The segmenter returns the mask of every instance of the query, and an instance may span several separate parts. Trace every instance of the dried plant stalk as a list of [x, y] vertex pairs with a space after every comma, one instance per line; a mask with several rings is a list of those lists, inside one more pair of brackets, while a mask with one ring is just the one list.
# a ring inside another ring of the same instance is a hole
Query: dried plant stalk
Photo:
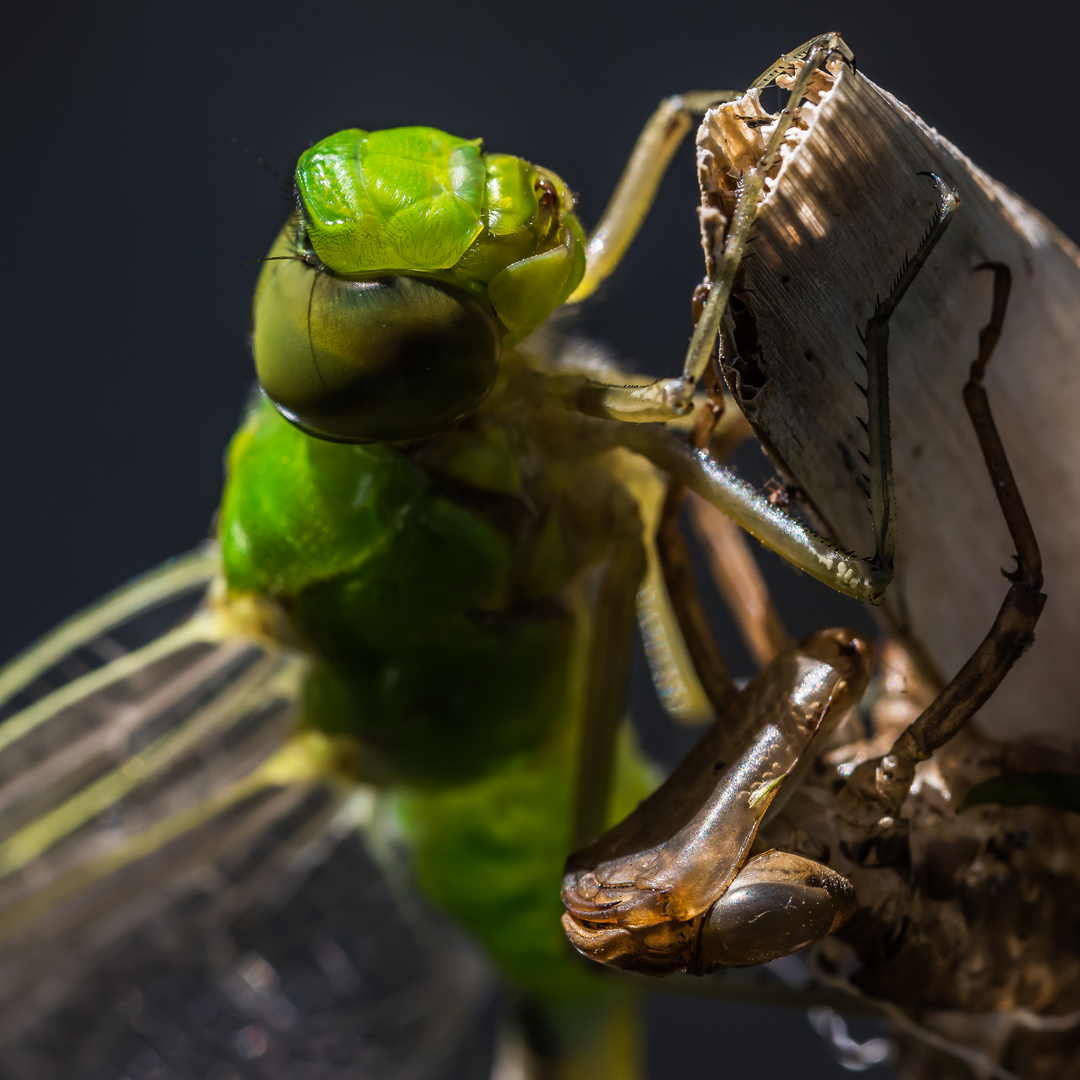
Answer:
[[[883, 607], [895, 630], [915, 646], [928, 673], [940, 683], [960, 668], [989, 627], [1006, 588], [999, 571], [1012, 565], [1010, 541], [960, 396], [991, 308], [992, 274], [973, 270], [986, 261], [1005, 262], [1013, 272], [1013, 289], [1002, 338], [986, 379], [991, 404], [1043, 551], [1048, 599], [1035, 644], [978, 716], [984, 731], [1002, 739], [1032, 733], [1076, 735], [1080, 727], [1080, 665], [1074, 660], [1080, 632], [1080, 569], [1073, 557], [1080, 533], [1080, 252], [1042, 216], [989, 177], [897, 100], [861, 75], [837, 66], [815, 84], [758, 215], [750, 255], [740, 276], [734, 332], [739, 354], [728, 374], [732, 391], [777, 467], [807, 493], [810, 511], [826, 534], [862, 556], [874, 550], [868, 503], [859, 485], [868, 440], [858, 418], [867, 418], [860, 332], [931, 222], [937, 202], [931, 171], [955, 188], [963, 201], [954, 221], [902, 303], [890, 327], [890, 370], [893, 455], [900, 532], [896, 574]], [[710, 113], [699, 133], [699, 167], [704, 193], [702, 220], [707, 255], [721, 233], [738, 173], [768, 136], [769, 119], [754, 93]]]

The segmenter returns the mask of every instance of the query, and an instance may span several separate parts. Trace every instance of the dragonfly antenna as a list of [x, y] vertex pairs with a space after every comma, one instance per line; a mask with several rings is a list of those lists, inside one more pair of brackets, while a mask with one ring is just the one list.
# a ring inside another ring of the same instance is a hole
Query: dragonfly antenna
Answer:
[[281, 255], [279, 256], [266, 256], [245, 261], [235, 266], [234, 269], [239, 269], [244, 267], [269, 261], [286, 260], [308, 261], [301, 255]]

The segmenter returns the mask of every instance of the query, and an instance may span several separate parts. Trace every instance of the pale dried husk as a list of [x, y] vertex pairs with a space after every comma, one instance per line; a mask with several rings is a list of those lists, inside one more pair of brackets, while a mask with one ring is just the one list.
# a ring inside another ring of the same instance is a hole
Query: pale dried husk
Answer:
[[[1071, 557], [1080, 531], [1080, 266], [1078, 249], [1039, 214], [988, 176], [892, 96], [852, 70], [839, 68], [830, 90], [824, 83], [792, 133], [780, 169], [761, 208], [738, 293], [756, 324], [758, 354], [745, 345], [729, 376], [732, 390], [776, 465], [808, 495], [812, 515], [841, 546], [867, 556], [874, 548], [868, 504], [855, 479], [864, 471], [866, 401], [855, 384], [865, 384], [859, 332], [927, 230], [936, 209], [936, 186], [921, 172], [935, 172], [959, 192], [962, 202], [953, 222], [890, 324], [891, 433], [900, 529], [896, 579], [888, 591], [883, 611], [903, 636], [914, 642], [939, 683], [955, 673], [988, 630], [1007, 587], [1000, 574], [1014, 551], [960, 395], [984, 325], [990, 316], [992, 274], [972, 270], [985, 260], [1008, 263], [1014, 287], [1003, 333], [986, 382], [998, 425], [1042, 548], [1048, 598], [1035, 643], [978, 716], [982, 730], [1004, 740], [1034, 733], [1076, 736], [1080, 726], [1080, 664], [1075, 661], [1080, 638], [1080, 581]], [[769, 130], [745, 123], [757, 106], [751, 94], [708, 117], [699, 134], [699, 168], [706, 194], [702, 225], [708, 252], [721, 232], [735, 177], [722, 153], [736, 132], [759, 151]]]

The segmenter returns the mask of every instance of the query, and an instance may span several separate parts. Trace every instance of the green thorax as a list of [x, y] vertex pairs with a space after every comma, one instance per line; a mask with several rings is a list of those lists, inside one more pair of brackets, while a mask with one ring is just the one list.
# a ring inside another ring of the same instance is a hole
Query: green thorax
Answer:
[[348, 128], [321, 141], [300, 156], [295, 179], [308, 239], [320, 261], [336, 274], [358, 277], [402, 273], [433, 275], [466, 287], [489, 303], [507, 330], [509, 345], [543, 322], [573, 291], [585, 270], [584, 236], [574, 213], [572, 194], [555, 174], [511, 155], [482, 153], [479, 140], [463, 140], [431, 127], [405, 127], [371, 132]]
[[[304, 701], [305, 723], [357, 739], [359, 775], [399, 785], [399, 819], [414, 848], [417, 873], [429, 894], [483, 938], [507, 974], [534, 992], [563, 999], [606, 989], [571, 959], [560, 926], [559, 876], [570, 840], [576, 753], [584, 716], [592, 627], [592, 576], [612, 528], [638, 527], [637, 504], [612, 469], [549, 424], [540, 397], [506, 371], [482, 408], [441, 435], [398, 446], [333, 444], [309, 437], [285, 420], [262, 398], [233, 440], [220, 526], [225, 575], [233, 594], [255, 592], [279, 603], [311, 660]], [[650, 790], [652, 776], [628, 741], [619, 756], [612, 813], [623, 815]]]
[[[308, 719], [327, 730], [359, 736], [369, 748], [365, 769], [381, 779], [456, 780], [482, 773], [539, 743], [572, 705], [566, 670], [581, 630], [576, 604], [582, 577], [603, 539], [587, 525], [591, 510], [581, 508], [584, 472], [549, 465], [526, 427], [488, 408], [443, 435], [406, 447], [328, 443], [293, 428], [264, 399], [252, 412], [232, 443], [221, 524], [225, 572], [231, 591], [269, 596], [285, 608], [297, 636], [317, 661], [308, 688]], [[597, 469], [587, 500], [603, 506], [605, 474]]]

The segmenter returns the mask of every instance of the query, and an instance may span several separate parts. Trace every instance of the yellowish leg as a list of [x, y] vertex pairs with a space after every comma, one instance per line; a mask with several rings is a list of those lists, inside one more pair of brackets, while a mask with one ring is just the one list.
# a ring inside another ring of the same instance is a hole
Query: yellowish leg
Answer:
[[[687, 494], [685, 486], [673, 479], [669, 484], [656, 535], [656, 546], [667, 589], [692, 661], [716, 716], [724, 710], [736, 693], [735, 685], [710, 628], [700, 601], [700, 592], [694, 580], [689, 550], [679, 527], [678, 515]], [[718, 374], [714, 368], [709, 374], [708, 399], [699, 411], [689, 438], [690, 444], [699, 450], [710, 444], [724, 410], [724, 401]]]
[[662, 101], [643, 129], [613, 194], [599, 222], [588, 240], [585, 276], [567, 302], [577, 303], [591, 295], [616, 267], [637, 234], [654, 201], [657, 190], [675, 151], [696, 120], [715, 104], [733, 100], [741, 95], [735, 91], [694, 91], [670, 97]]
[[[876, 540], [874, 555], [868, 559], [840, 549], [771, 503], [768, 497], [724, 468], [707, 450], [691, 447], [673, 425], [659, 423], [613, 424], [610, 430], [619, 443], [648, 459], [717, 508], [789, 562], [840, 592], [863, 601], [879, 604], [892, 577], [896, 530], [889, 429], [887, 352], [889, 319], [948, 226], [960, 200], [938, 177], [932, 176], [940, 194], [937, 213], [913, 256], [905, 262], [889, 295], [878, 303], [865, 328], [867, 385], [864, 389], [868, 403], [868, 489]], [[574, 406], [589, 415], [617, 419], [606, 406], [614, 395], [646, 394], [659, 383], [644, 387], [602, 387], [592, 384], [577, 394]], [[719, 290], [715, 281], [694, 335], [704, 323]]]
[[[754, 84], [761, 87], [804, 55], [805, 61], [794, 82], [787, 106], [780, 114], [761, 160], [743, 173], [738, 197], [722, 254], [702, 316], [698, 322], [685, 357], [682, 374], [676, 377], [663, 378], [639, 387], [615, 386], [606, 388], [598, 396], [597, 413], [611, 418], [634, 422], [664, 421], [686, 414], [690, 409], [694, 392], [705, 370], [716, 343], [718, 331], [729, 301], [735, 277], [743, 258], [767, 176], [779, 159], [781, 147], [814, 75], [836, 54], [852, 61], [850, 52], [836, 33], [813, 40], [778, 62]], [[635, 220], [640, 221], [646, 202]]]

